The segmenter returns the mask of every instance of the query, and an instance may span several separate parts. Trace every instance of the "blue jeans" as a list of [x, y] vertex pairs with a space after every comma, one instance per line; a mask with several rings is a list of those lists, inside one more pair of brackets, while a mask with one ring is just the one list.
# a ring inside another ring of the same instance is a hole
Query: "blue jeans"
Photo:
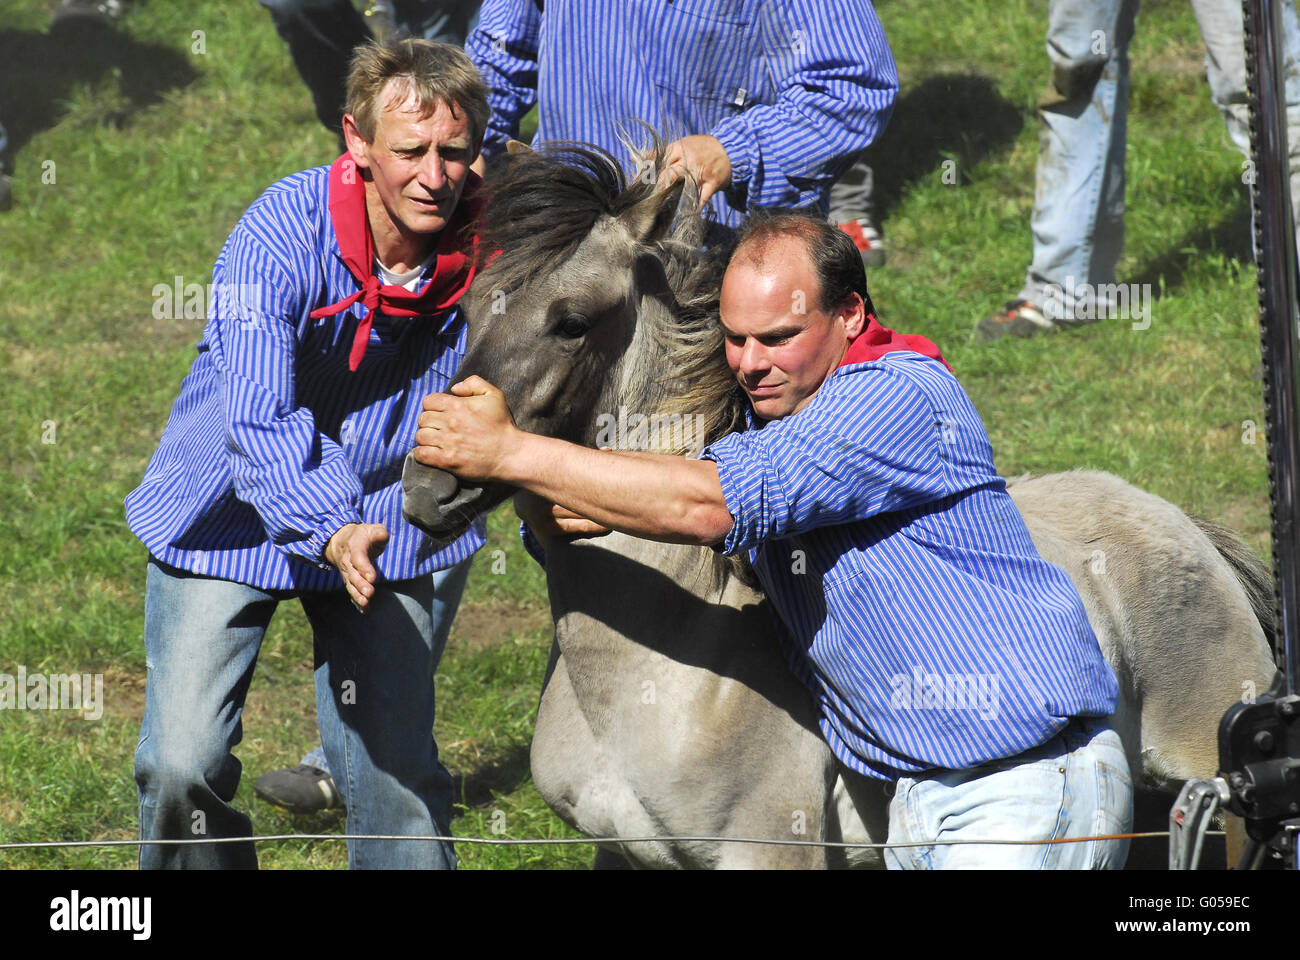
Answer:
[[[1053, 80], [1039, 105], [1040, 141], [1033, 220], [1034, 256], [1019, 297], [1052, 310], [1053, 318], [1064, 322], [1115, 315], [1117, 305], [1109, 290], [1096, 295], [1097, 284], [1112, 284], [1124, 241], [1126, 124], [1129, 86], [1129, 52], [1139, 0], [1050, 0], [1047, 45]], [[1191, 0], [1207, 49], [1206, 68], [1213, 101], [1224, 115], [1231, 141], [1247, 156], [1249, 147], [1241, 0]], [[1292, 2], [1282, 7], [1287, 68], [1286, 89], [1293, 213], [1300, 213], [1300, 32]]]
[[0, 174], [9, 173], [8, 160], [8, 136], [2, 124], [0, 124]]
[[864, 218], [874, 221], [874, 175], [864, 152], [856, 156], [853, 163], [830, 189], [828, 220], [833, 224]]
[[[1040, 746], [1014, 757], [963, 770], [945, 770], [897, 780], [889, 814], [889, 843], [946, 840], [1043, 840], [1128, 833], [1132, 824], [1133, 791], [1128, 765], [1120, 739], [1105, 719], [1076, 717], [1059, 734]], [[1125, 863], [1129, 840], [1044, 844], [963, 844], [886, 849], [884, 859], [889, 869], [1120, 869]]]
[[[450, 836], [452, 787], [431, 735], [434, 717], [434, 674], [470, 568], [468, 560], [431, 576], [380, 584], [364, 616], [355, 611], [345, 591], [307, 592], [298, 596], [313, 630], [318, 665], [315, 672], [318, 725], [335, 781], [348, 807], [348, 833], [411, 836]], [[231, 807], [242, 767], [230, 750], [242, 740], [242, 710], [264, 633], [277, 604], [292, 594], [187, 573], [150, 559], [146, 579], [145, 634], [147, 673], [145, 713], [135, 759], [135, 775], [139, 790], [141, 839], [249, 836], [253, 831], [249, 817]], [[446, 841], [347, 841], [352, 868], [454, 868], [454, 850]], [[255, 868], [254, 844], [250, 843], [141, 847], [140, 868]]]
[[[327, 128], [339, 133], [345, 105], [345, 90], [348, 67], [354, 48], [373, 39], [369, 26], [350, 0], [258, 0], [270, 12], [278, 32], [287, 43], [298, 71], [311, 92], [318, 117]], [[477, 23], [479, 0], [389, 0], [393, 21], [399, 34], [461, 45]]]

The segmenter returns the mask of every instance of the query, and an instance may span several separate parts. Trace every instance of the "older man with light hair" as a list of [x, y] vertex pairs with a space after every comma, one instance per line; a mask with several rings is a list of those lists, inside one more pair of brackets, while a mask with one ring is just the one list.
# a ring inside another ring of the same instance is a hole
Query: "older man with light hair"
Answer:
[[[435, 669], [465, 583], [470, 557], [484, 542], [480, 525], [440, 551], [401, 517], [400, 468], [413, 444], [422, 397], [447, 389], [466, 348], [466, 327], [457, 303], [473, 279], [478, 176], [471, 172], [488, 122], [485, 89], [470, 61], [456, 47], [420, 40], [363, 48], [353, 60], [343, 127], [349, 149], [332, 164], [297, 173], [271, 186], [238, 221], [215, 264], [213, 304], [196, 357], [141, 485], [126, 498], [127, 523], [148, 549], [145, 614], [146, 706], [135, 766], [143, 840], [250, 836], [252, 821], [231, 806], [242, 767], [230, 750], [242, 739], [241, 713], [265, 630], [279, 601], [297, 597], [312, 626], [316, 652], [317, 715], [325, 751], [348, 808], [348, 833], [425, 837], [450, 835], [451, 783], [432, 739]], [[454, 867], [451, 843], [422, 840], [348, 841], [351, 867]], [[250, 843], [141, 846], [141, 867], [255, 867], [255, 847]]]

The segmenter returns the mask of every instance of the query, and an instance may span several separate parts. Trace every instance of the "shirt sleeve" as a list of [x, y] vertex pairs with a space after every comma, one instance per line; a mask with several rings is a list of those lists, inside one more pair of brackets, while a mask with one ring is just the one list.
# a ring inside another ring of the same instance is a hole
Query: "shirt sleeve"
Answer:
[[478, 69], [487, 87], [490, 115], [482, 149], [484, 156], [490, 159], [505, 151], [507, 141], [518, 137], [520, 120], [537, 101], [538, 65], [538, 41], [541, 17], [540, 0], [486, 0], [481, 9], [479, 23], [467, 41], [465, 51]]
[[710, 132], [725, 148], [732, 168], [732, 185], [726, 193], [733, 207], [805, 207], [823, 202], [832, 184], [885, 127], [898, 92], [897, 71], [884, 31], [868, 0], [785, 0], [764, 6], [759, 25], [776, 92], [774, 103], [760, 103], [722, 121]]
[[730, 434], [705, 449], [701, 457], [715, 461], [726, 503], [734, 526], [717, 549], [728, 555], [749, 549], [766, 540], [786, 538], [820, 527], [841, 524], [915, 506], [949, 495], [951, 489], [941, 450], [942, 423], [920, 389], [885, 370], [863, 368], [833, 375], [804, 410], [755, 430]]
[[301, 297], [250, 210], [232, 234], [214, 272], [213, 309], [205, 335], [219, 379], [218, 392], [224, 419], [225, 438], [236, 498], [253, 506], [274, 546], [290, 556], [330, 569], [322, 555], [329, 538], [344, 524], [361, 522], [362, 484], [337, 443], [317, 428], [313, 412], [295, 401], [295, 368], [298, 344], [295, 327]]

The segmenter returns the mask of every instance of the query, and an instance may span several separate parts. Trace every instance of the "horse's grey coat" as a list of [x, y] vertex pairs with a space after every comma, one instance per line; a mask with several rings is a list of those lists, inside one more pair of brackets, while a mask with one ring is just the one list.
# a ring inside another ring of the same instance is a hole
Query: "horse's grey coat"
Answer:
[[[547, 575], [556, 635], [531, 749], [533, 778], [545, 801], [576, 829], [597, 836], [704, 835], [884, 842], [888, 801], [883, 784], [851, 773], [834, 759], [820, 734], [811, 698], [783, 661], [773, 609], [736, 566], [719, 562], [709, 548], [663, 544], [616, 534], [547, 544]], [[520, 427], [592, 444], [596, 412], [618, 409], [707, 411], [711, 438], [733, 427], [742, 398], [721, 359], [720, 338], [709, 311], [716, 308], [716, 280], [699, 269], [698, 225], [688, 216], [665, 238], [674, 201], [622, 182], [594, 159], [590, 185], [540, 158], [518, 157], [497, 177], [499, 234], [487, 248], [518, 243], [480, 277], [468, 300], [473, 347], [464, 367], [503, 388]], [[1041, 554], [1072, 577], [1122, 692], [1114, 719], [1141, 790], [1166, 790], [1170, 782], [1216, 773], [1218, 719], [1233, 700], [1267, 688], [1276, 671], [1261, 622], [1268, 622], [1267, 571], [1229, 531], [1192, 521], [1176, 507], [1103, 472], [1075, 471], [1013, 481], [1008, 486]], [[726, 843], [662, 842], [618, 845], [633, 864], [654, 867], [813, 867], [880, 863], [875, 851]], [[510, 494], [500, 487], [462, 487], [449, 477], [408, 460], [404, 481], [406, 516], [441, 539]], [[555, 229], [545, 205], [552, 180], [571, 206], [595, 195], [587, 221]], [[556, 332], [574, 315], [592, 323], [577, 339]]]

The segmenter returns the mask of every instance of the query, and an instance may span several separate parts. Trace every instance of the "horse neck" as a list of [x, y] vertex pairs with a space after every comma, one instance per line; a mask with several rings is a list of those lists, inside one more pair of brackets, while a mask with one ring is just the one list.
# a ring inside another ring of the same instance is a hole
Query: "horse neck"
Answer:
[[600, 702], [626, 688], [629, 671], [636, 675], [640, 665], [660, 671], [666, 663], [690, 664], [719, 671], [736, 656], [736, 635], [752, 637], [771, 629], [766, 612], [759, 613], [762, 596], [735, 577], [730, 567], [707, 547], [657, 543], [615, 533], [599, 538], [552, 542], [547, 553], [547, 581], [556, 642], [564, 656], [571, 681], [582, 696]]

